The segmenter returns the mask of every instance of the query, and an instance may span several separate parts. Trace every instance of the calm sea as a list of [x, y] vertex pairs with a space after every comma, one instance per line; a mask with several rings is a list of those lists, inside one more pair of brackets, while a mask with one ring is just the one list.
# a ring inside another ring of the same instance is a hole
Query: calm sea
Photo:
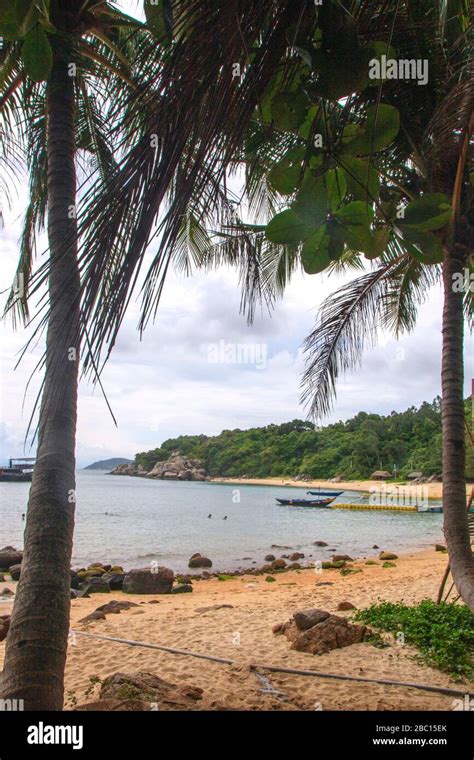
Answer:
[[[153, 560], [179, 571], [185, 570], [190, 556], [197, 551], [213, 559], [213, 569], [221, 570], [252, 567], [253, 563], [261, 564], [265, 555], [270, 552], [278, 556], [285, 551], [271, 548], [275, 544], [303, 552], [309, 561], [329, 558], [331, 549], [354, 556], [373, 555], [372, 545], [377, 544], [381, 549], [405, 551], [429, 547], [442, 540], [442, 515], [381, 511], [373, 512], [338, 510], [323, 510], [278, 506], [274, 497], [303, 497], [304, 489], [245, 485], [237, 489], [234, 485], [186, 482], [170, 482], [115, 476], [98, 471], [78, 471], [77, 476], [77, 505], [73, 560], [74, 568], [96, 561], [121, 564], [126, 568], [147, 566]], [[0, 547], [7, 544], [22, 547], [24, 525], [21, 515], [25, 512], [29, 484], [0, 483]], [[354, 502], [361, 498], [361, 493], [345, 492], [337, 501]], [[318, 548], [312, 544], [317, 540], [328, 542], [328, 548]]]

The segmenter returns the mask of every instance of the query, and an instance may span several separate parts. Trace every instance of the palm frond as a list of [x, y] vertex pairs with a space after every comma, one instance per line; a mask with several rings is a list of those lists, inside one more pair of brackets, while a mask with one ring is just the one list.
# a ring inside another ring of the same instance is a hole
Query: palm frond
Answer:
[[[306, 2], [285, 2], [277, 6], [270, 0], [246, 1], [222, 14], [213, 2], [193, 0], [182, 5], [176, 19], [176, 39], [160, 72], [160, 90], [150, 114], [147, 133], [131, 151], [127, 159], [108, 184], [103, 196], [107, 202], [91, 196], [85, 198], [79, 215], [88, 220], [81, 227], [83, 242], [80, 262], [83, 282], [82, 325], [90, 325], [90, 349], [83, 355], [87, 367], [93, 357], [96, 364], [103, 347], [113, 345], [142, 265], [144, 252], [151, 238], [157, 234], [156, 221], [172, 181], [175, 188], [172, 202], [160, 223], [158, 250], [149, 269], [143, 294], [141, 330], [155, 313], [170, 260], [170, 253], [182, 227], [182, 220], [192, 209], [190, 202], [192, 197], [206, 198], [206, 207], [197, 218], [219, 206], [218, 187], [241, 142], [254, 110], [287, 48], [286, 30], [301, 14]], [[104, 292], [104, 276], [113, 260], [114, 272]], [[240, 79], [233, 76], [234, 63], [241, 63], [243, 73]], [[46, 267], [39, 275], [38, 286], [47, 275]], [[156, 145], [150, 142], [154, 134]]]
[[311, 417], [320, 418], [330, 411], [336, 392], [336, 384], [340, 374], [356, 368], [360, 364], [363, 351], [368, 346], [375, 345], [377, 338], [377, 330], [387, 319], [387, 313], [392, 313], [394, 301], [398, 298], [398, 278], [397, 273], [403, 260], [393, 259], [383, 264], [373, 271], [363, 275], [349, 283], [325, 300], [320, 310], [315, 328], [306, 339], [304, 343], [304, 351], [307, 357], [305, 370], [301, 384], [303, 389], [301, 400], [308, 408]]

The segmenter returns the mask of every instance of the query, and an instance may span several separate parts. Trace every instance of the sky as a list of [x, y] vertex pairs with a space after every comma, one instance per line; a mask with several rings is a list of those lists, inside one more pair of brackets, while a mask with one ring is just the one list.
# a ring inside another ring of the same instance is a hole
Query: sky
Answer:
[[[157, 446], [168, 438], [184, 434], [218, 434], [222, 429], [245, 428], [307, 417], [299, 401], [301, 376], [304, 362], [300, 345], [311, 329], [321, 300], [344, 283], [340, 278], [297, 274], [272, 313], [258, 314], [252, 327], [239, 311], [240, 293], [237, 274], [229, 269], [185, 277], [173, 272], [167, 280], [156, 324], [149, 326], [141, 341], [137, 329], [139, 300], [133, 301], [111, 358], [103, 374], [103, 384], [118, 424], [116, 428], [99, 389], [83, 381], [79, 388], [77, 455], [78, 467], [112, 456], [128, 457]], [[339, 381], [336, 407], [322, 424], [348, 418], [362, 410], [384, 414], [431, 400], [440, 393], [441, 317], [441, 289], [434, 288], [421, 308], [416, 329], [396, 342], [391, 335], [380, 333], [377, 347], [365, 352], [361, 368]], [[24, 444], [25, 433], [41, 377], [36, 373], [26, 391], [26, 384], [43, 350], [42, 343], [28, 351], [16, 369], [16, 362], [29, 332], [22, 329], [15, 332], [7, 321], [0, 324], [0, 460], [32, 453]], [[19, 197], [7, 218], [5, 227], [0, 233], [0, 290], [4, 290], [12, 280], [17, 258], [23, 198]], [[471, 370], [469, 363], [469, 340], [466, 344], [466, 397], [469, 393]]]
[[[300, 403], [300, 381], [304, 365], [301, 344], [312, 328], [319, 304], [345, 282], [338, 277], [296, 275], [272, 314], [259, 314], [251, 327], [239, 312], [240, 296], [237, 273], [226, 269], [210, 273], [200, 273], [187, 278], [172, 272], [167, 280], [156, 323], [149, 326], [141, 342], [137, 330], [139, 301], [132, 302], [102, 381], [118, 425], [114, 424], [100, 390], [83, 381], [79, 390], [77, 448], [78, 467], [112, 456], [134, 457], [135, 453], [159, 446], [165, 439], [184, 434], [218, 434], [222, 429], [245, 428], [307, 417]], [[430, 400], [440, 394], [441, 319], [442, 301], [440, 286], [431, 290], [420, 310], [416, 330], [397, 341], [390, 335], [380, 334], [377, 348], [366, 351], [360, 368], [339, 381], [336, 406], [323, 424], [350, 417], [362, 410], [385, 414]], [[25, 442], [25, 434], [41, 378], [36, 373], [26, 390], [27, 382], [43, 350], [42, 342], [26, 354], [18, 367], [14, 369], [29, 332], [22, 329], [14, 333], [9, 322], [0, 322], [0, 463], [10, 456], [25, 456], [34, 453]], [[4, 291], [12, 282], [19, 251], [18, 243], [25, 197], [21, 188], [0, 232], [0, 310], [5, 302]], [[466, 338], [466, 397], [470, 392], [472, 369], [472, 341]], [[123, 2], [122, 6], [136, 14], [135, 2]], [[43, 251], [46, 246], [43, 238], [37, 250]]]

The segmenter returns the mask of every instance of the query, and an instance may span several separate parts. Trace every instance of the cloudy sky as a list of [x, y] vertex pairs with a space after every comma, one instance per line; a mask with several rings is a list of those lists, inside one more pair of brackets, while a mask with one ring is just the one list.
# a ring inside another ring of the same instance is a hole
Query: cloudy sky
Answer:
[[[138, 302], [132, 304], [111, 359], [103, 375], [103, 384], [119, 426], [115, 427], [99, 389], [82, 382], [80, 389], [77, 451], [79, 467], [110, 456], [134, 456], [136, 452], [158, 446], [165, 439], [182, 434], [215, 434], [226, 428], [258, 426], [306, 417], [299, 401], [299, 384], [303, 366], [301, 343], [312, 327], [319, 303], [343, 282], [335, 278], [297, 275], [272, 314], [259, 315], [251, 327], [239, 312], [240, 294], [236, 272], [222, 270], [187, 278], [169, 275], [156, 324], [149, 327], [141, 343], [137, 332]], [[381, 334], [378, 347], [365, 353], [362, 368], [339, 383], [337, 404], [326, 422], [347, 418], [362, 410], [384, 414], [432, 399], [440, 393], [441, 313], [441, 290], [434, 289], [420, 311], [416, 331], [398, 341]], [[25, 355], [18, 369], [13, 369], [28, 335], [24, 330], [14, 333], [9, 323], [0, 323], [0, 460], [32, 453], [24, 444], [25, 433], [41, 377], [35, 375], [26, 392], [27, 382], [44, 348], [41, 344]], [[16, 266], [24, 196], [20, 193], [0, 233], [0, 291], [4, 291], [12, 281]], [[213, 347], [223, 345], [252, 345], [256, 362], [243, 364], [214, 362]], [[466, 396], [469, 392], [472, 368], [468, 362], [469, 342], [466, 346]], [[130, 0], [121, 4], [135, 14], [137, 4]], [[44, 240], [38, 250], [45, 250]], [[0, 295], [0, 309], [5, 297]]]
[[[109, 456], [128, 456], [159, 445], [164, 439], [182, 434], [215, 434], [226, 428], [258, 426], [306, 416], [299, 402], [299, 385], [303, 364], [300, 344], [311, 329], [319, 302], [342, 283], [341, 279], [297, 275], [272, 314], [259, 315], [251, 327], [239, 312], [240, 293], [236, 273], [226, 270], [184, 278], [173, 273], [167, 282], [157, 323], [149, 327], [141, 342], [137, 333], [138, 301], [133, 303], [111, 359], [103, 375], [105, 389], [119, 425], [115, 427], [100, 391], [82, 382], [80, 392], [77, 454], [79, 467]], [[339, 383], [337, 405], [327, 421], [345, 419], [362, 410], [387, 414], [433, 398], [440, 393], [440, 332], [441, 292], [435, 288], [421, 310], [416, 331], [397, 342], [387, 335], [381, 335], [378, 347], [366, 352], [362, 367]], [[1, 413], [0, 418], [0, 461], [23, 454], [25, 432], [40, 378], [36, 375], [25, 394], [27, 381], [43, 349], [41, 344], [27, 354], [16, 371], [14, 367], [27, 335], [24, 330], [13, 332], [9, 323], [1, 323], [0, 328]], [[1, 233], [0, 277], [2, 290], [11, 282], [17, 260], [22, 201], [20, 196]], [[250, 345], [250, 363], [232, 364], [217, 349], [224, 346]], [[466, 350], [466, 375], [471, 374]], [[466, 396], [469, 391], [469, 377], [466, 378]]]

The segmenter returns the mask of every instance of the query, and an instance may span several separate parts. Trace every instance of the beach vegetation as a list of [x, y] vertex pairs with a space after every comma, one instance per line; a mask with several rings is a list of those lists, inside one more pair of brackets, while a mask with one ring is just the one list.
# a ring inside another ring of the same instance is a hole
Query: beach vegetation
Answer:
[[474, 679], [474, 615], [465, 604], [447, 603], [436, 604], [432, 599], [426, 599], [417, 604], [410, 606], [401, 601], [396, 603], [381, 601], [363, 610], [358, 610], [354, 615], [354, 619], [377, 629], [391, 633], [395, 639], [399, 641], [399, 634], [403, 633], [405, 643], [413, 645], [419, 649], [421, 658], [425, 663], [448, 673], [456, 678]]

